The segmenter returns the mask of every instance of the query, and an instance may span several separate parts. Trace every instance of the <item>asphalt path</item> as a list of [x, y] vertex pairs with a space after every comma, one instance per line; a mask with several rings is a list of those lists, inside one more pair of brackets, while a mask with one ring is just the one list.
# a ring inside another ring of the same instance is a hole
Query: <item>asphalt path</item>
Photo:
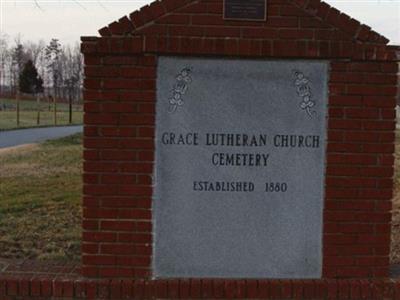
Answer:
[[35, 128], [23, 129], [4, 131], [0, 131], [0, 148], [4, 148], [17, 146], [27, 144], [37, 143], [42, 142], [48, 140], [60, 138], [84, 131], [83, 130], [83, 126], [64, 126], [62, 127], [57, 127]]

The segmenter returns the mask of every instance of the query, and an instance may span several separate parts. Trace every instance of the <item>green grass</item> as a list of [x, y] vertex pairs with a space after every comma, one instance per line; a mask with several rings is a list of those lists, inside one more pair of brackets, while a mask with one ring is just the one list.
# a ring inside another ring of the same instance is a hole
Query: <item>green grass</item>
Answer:
[[[0, 130], [7, 130], [19, 128], [25, 128], [41, 126], [55, 126], [54, 119], [53, 105], [46, 102], [41, 102], [40, 107], [40, 125], [37, 124], [37, 105], [35, 101], [21, 100], [20, 103], [20, 123], [18, 127], [17, 123], [16, 100], [14, 99], [0, 99], [0, 107], [4, 104], [8, 107], [5, 111], [0, 111]], [[57, 125], [69, 125], [69, 105], [65, 103], [57, 103]], [[83, 118], [82, 105], [73, 105], [72, 124], [82, 124]]]
[[81, 193], [82, 185], [81, 180], [82, 158], [81, 134], [48, 142], [40, 145], [25, 147], [13, 150], [0, 152], [0, 257], [7, 258], [53, 260], [78, 260], [80, 256], [81, 222]]
[[391, 247], [391, 263], [400, 264], [400, 130], [396, 130], [396, 135], [395, 161], [394, 189], [393, 203], [392, 216], [392, 226]]

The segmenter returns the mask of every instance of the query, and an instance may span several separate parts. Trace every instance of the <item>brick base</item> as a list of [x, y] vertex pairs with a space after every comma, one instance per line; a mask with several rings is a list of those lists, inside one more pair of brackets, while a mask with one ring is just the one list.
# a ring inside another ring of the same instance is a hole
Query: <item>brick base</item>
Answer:
[[394, 279], [355, 280], [351, 279], [337, 280], [201, 280], [197, 279], [183, 280], [93, 280], [71, 277], [16, 277], [10, 276], [4, 277], [0, 277], [0, 300], [37, 299], [164, 299], [292, 299], [336, 299], [340, 300], [351, 299], [380, 299], [400, 299], [400, 280]]
[[245, 280], [199, 279], [166, 280], [124, 279], [90, 279], [82, 277], [80, 265], [75, 263], [56, 263], [0, 259], [0, 300], [69, 299], [189, 299], [291, 299], [310, 299], [314, 300], [323, 299], [352, 300], [350, 299], [365, 300], [400, 300], [400, 265], [392, 265], [391, 270], [392, 278], [370, 279], [331, 279], [309, 280]]

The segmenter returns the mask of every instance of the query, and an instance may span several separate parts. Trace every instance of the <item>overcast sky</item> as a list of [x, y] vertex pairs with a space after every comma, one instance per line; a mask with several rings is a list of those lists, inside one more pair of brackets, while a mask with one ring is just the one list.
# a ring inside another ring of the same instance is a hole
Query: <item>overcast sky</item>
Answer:
[[[68, 43], [72, 44], [79, 41], [79, 36], [89, 36], [98, 35], [97, 30], [110, 23], [153, 1], [123, 0], [36, 0], [36, 5], [34, 0], [0, 0], [0, 31], [12, 37], [21, 32], [23, 40], [35, 40], [43, 39], [47, 42], [52, 38], [57, 38], [64, 44]], [[371, 27], [391, 40], [391, 44], [400, 45], [400, 0], [327, 0], [328, 3]]]

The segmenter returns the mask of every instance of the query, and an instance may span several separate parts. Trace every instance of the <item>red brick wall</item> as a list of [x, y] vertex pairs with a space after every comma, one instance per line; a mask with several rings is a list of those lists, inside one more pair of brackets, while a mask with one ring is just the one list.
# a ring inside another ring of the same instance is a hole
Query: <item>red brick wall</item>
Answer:
[[327, 156], [324, 221], [324, 276], [329, 278], [360, 277], [388, 277], [390, 244], [392, 183], [394, 158], [395, 120], [394, 108], [396, 104], [397, 65], [392, 63], [374, 62], [331, 62]]
[[95, 277], [120, 277], [141, 278], [150, 276], [152, 232], [151, 216], [152, 174], [154, 151], [154, 129], [156, 58], [152, 55], [130, 56], [114, 56], [94, 57], [91, 64], [86, 66], [85, 71], [87, 78], [85, 82], [85, 102], [84, 175], [83, 246], [82, 244], [84, 275]]
[[389, 263], [392, 184], [397, 74], [396, 48], [386, 46], [386, 39], [331, 7], [318, 1], [268, 0], [268, 18], [266, 22], [223, 21], [222, 16], [222, 1], [163, 0], [156, 2], [100, 30], [102, 38], [84, 38], [82, 48], [85, 58], [85, 77], [84, 89], [85, 109], [83, 227], [83, 274], [88, 277], [105, 278], [150, 278], [152, 255], [152, 178], [154, 147], [156, 68], [158, 55], [180, 55], [269, 59], [321, 59], [330, 60], [329, 109], [323, 251], [323, 277], [331, 278], [387, 277]]
[[331, 280], [231, 280], [201, 280], [197, 279], [185, 280], [144, 280], [140, 279], [134, 280], [125, 279], [101, 280], [95, 280], [71, 278], [54, 278], [48, 277], [0, 278], [0, 300], [36, 300], [59, 299], [67, 300], [86, 299], [108, 299], [112, 300], [127, 299], [223, 299], [257, 299], [286, 300], [290, 299], [313, 300], [396, 300], [400, 299], [400, 282], [388, 279], [380, 280]]

